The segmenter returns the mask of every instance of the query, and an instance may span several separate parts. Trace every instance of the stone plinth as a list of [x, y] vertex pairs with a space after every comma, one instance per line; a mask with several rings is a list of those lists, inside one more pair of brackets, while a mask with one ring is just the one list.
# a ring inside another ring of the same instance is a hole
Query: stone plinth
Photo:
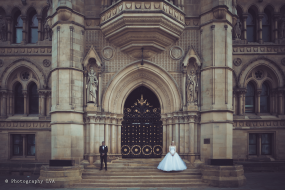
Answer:
[[202, 181], [209, 184], [210, 186], [221, 187], [239, 187], [244, 185], [246, 181], [244, 174], [243, 166], [241, 165], [227, 166], [220, 166], [204, 165], [202, 171]]
[[[43, 180], [42, 186], [43, 185], [44, 187], [59, 188], [64, 188], [69, 187], [75, 183], [79, 183], [81, 181], [82, 177], [83, 166], [78, 166], [80, 165], [74, 166], [66, 166], [62, 167], [60, 166], [54, 167], [45, 165], [41, 167], [39, 180]], [[54, 180], [54, 182], [47, 183], [46, 179], [47, 180]]]

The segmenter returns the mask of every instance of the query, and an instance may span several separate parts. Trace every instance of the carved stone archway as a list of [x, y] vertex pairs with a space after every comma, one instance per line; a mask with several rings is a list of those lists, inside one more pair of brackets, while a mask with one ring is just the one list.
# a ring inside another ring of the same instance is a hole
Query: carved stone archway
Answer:
[[123, 114], [124, 104], [129, 94], [137, 87], [142, 85], [152, 90], [159, 100], [161, 107], [161, 113], [172, 113], [178, 111], [182, 109], [182, 98], [177, 85], [173, 78], [162, 68], [148, 61], [144, 61], [144, 65], [141, 65], [141, 59], [121, 69], [112, 79], [108, 84], [106, 90], [103, 95], [102, 107], [105, 112], [109, 112], [119, 114]]

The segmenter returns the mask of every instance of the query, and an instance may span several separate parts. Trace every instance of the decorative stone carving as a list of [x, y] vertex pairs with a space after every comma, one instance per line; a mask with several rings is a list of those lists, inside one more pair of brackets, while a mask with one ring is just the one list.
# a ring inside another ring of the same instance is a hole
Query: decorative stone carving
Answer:
[[1, 68], [4, 64], [3, 60], [0, 59], [0, 66]]
[[50, 60], [45, 59], [43, 62], [43, 64], [45, 67], [49, 67], [51, 64]]
[[228, 8], [223, 7], [219, 7], [213, 11], [213, 14], [216, 19], [224, 19], [226, 15], [227, 9]]
[[263, 72], [264, 71], [259, 69], [254, 72], [254, 77], [259, 80], [263, 79], [265, 77], [265, 73]]
[[97, 99], [96, 93], [97, 93], [98, 80], [96, 76], [96, 71], [95, 73], [93, 67], [91, 67], [90, 70], [89, 74], [88, 72], [87, 87], [87, 102], [92, 102], [96, 104], [97, 104], [96, 98]]
[[240, 66], [242, 62], [243, 61], [239, 58], [235, 58], [233, 61], [234, 65], [236, 66]]
[[53, 32], [49, 25], [47, 24], [46, 23], [44, 30], [44, 39], [47, 40], [51, 41], [52, 40], [52, 36]]
[[102, 53], [103, 58], [106, 60], [111, 60], [113, 58], [114, 54], [114, 49], [110, 46], [106, 46], [108, 47], [103, 48]]
[[284, 67], [285, 65], [285, 58], [281, 59], [281, 63]]
[[20, 76], [23, 81], [26, 81], [30, 79], [30, 73], [27, 71], [25, 71], [21, 73]]
[[193, 69], [189, 72], [191, 73], [187, 75], [187, 103], [197, 103], [198, 91], [198, 84], [197, 77], [195, 73], [195, 70]]
[[56, 12], [58, 12], [58, 18], [62, 21], [67, 21], [71, 18], [72, 14], [73, 13], [69, 10], [65, 9], [60, 9]]
[[6, 22], [4, 18], [2, 18], [1, 14], [0, 16], [0, 40], [4, 41], [3, 42], [7, 40], [7, 26]]
[[234, 40], [241, 39], [241, 31], [242, 25], [239, 19], [238, 19], [234, 27], [233, 34], [234, 32]]
[[171, 48], [170, 52], [170, 56], [174, 59], [181, 59], [183, 55], [183, 51], [181, 47], [175, 46]]

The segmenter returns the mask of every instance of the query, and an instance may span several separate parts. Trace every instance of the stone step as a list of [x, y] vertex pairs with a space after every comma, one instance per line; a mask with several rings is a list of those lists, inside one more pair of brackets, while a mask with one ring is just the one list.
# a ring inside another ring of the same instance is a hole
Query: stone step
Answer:
[[[168, 173], [153, 167], [149, 168], [144, 167], [138, 168], [134, 168], [118, 167], [108, 167], [108, 171], [114, 171], [123, 172], [121, 171], [128, 172], [161, 172]], [[185, 169], [187, 170], [179, 171], [172, 171], [175, 172], [195, 172], [193, 173], [202, 172], [198, 169]], [[84, 172], [100, 172], [99, 168], [95, 169], [84, 169]], [[104, 170], [105, 172], [104, 167], [102, 171]]]
[[103, 176], [110, 175], [114, 175], [119, 176], [117, 175], [129, 176], [129, 174], [131, 174], [135, 176], [152, 175], [201, 175], [201, 172], [195, 171], [186, 171], [188, 170], [173, 172], [175, 171], [170, 172], [158, 171], [160, 170], [154, 171], [156, 170], [149, 171], [145, 171], [129, 170], [125, 170], [121, 171], [117, 170], [109, 170], [109, 168], [106, 172], [105, 170], [99, 171], [100, 170], [92, 172], [90, 171], [86, 172], [88, 171], [82, 173], [82, 176], [87, 175], [92, 175], [96, 176], [105, 175]]
[[91, 179], [95, 180], [108, 179], [131, 179], [135, 180], [146, 179], [182, 179], [188, 179], [186, 180], [193, 179], [201, 179], [202, 175], [136, 175], [131, 175], [131, 177], [129, 173], [129, 175], [123, 175], [125, 176], [119, 175], [99, 175], [101, 176], [93, 175], [82, 175], [82, 179]]
[[141, 183], [179, 183], [200, 182], [203, 180], [199, 179], [186, 179], [188, 178], [180, 179], [136, 179], [132, 178], [128, 179], [129, 178], [124, 178], [122, 179], [87, 179], [83, 179], [82, 178], [81, 183], [128, 183], [132, 182]]
[[203, 187], [201, 186], [206, 187], [207, 185], [207, 184], [197, 181], [199, 182], [189, 182], [173, 183], [175, 182], [169, 183], [165, 182], [161, 183], [147, 183], [143, 182], [135, 183], [136, 182], [130, 183], [111, 183], [110, 181], [107, 183], [78, 183], [73, 185], [72, 187], [77, 188], [106, 188], [110, 187], [115, 188], [121, 188], [140, 187]]

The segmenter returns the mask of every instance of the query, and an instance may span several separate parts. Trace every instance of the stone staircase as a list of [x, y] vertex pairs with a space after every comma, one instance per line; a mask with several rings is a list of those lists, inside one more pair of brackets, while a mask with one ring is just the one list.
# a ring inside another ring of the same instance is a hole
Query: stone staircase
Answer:
[[187, 165], [187, 169], [183, 171], [179, 172], [164, 172], [160, 170], [156, 169], [161, 159], [116, 159], [118, 160], [113, 160], [109, 163], [108, 161], [108, 170], [99, 170], [101, 164], [96, 162], [94, 167], [86, 166], [82, 174], [82, 178], [81, 183], [74, 184], [72, 187], [79, 188], [120, 188], [143, 187], [147, 188], [150, 187], [196, 187], [207, 186], [207, 184], [202, 182], [201, 177], [201, 173], [199, 169], [195, 169], [190, 163], [184, 160]]

